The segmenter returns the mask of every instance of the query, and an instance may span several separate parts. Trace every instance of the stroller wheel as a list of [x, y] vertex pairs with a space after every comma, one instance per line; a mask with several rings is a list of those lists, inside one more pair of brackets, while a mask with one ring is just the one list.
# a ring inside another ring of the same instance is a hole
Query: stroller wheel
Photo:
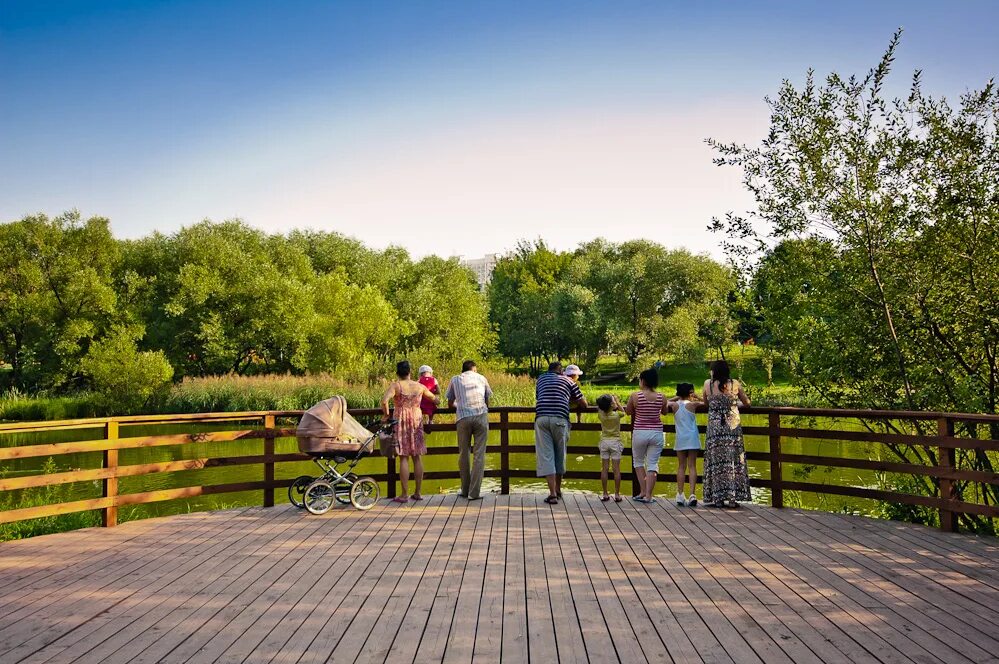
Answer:
[[351, 504], [350, 495], [350, 490], [354, 482], [357, 482], [358, 476], [353, 473], [349, 473], [344, 476], [347, 482], [342, 482], [335, 485], [336, 493], [335, 497], [338, 503], [346, 505]]
[[323, 480], [317, 480], [310, 484], [305, 491], [304, 496], [305, 507], [310, 513], [318, 515], [326, 513], [333, 505], [335, 501], [335, 492], [334, 488], [330, 483]]
[[376, 481], [370, 477], [361, 477], [352, 486], [350, 490], [350, 503], [357, 509], [365, 510], [369, 509], [375, 505], [379, 499], [380, 493], [378, 485]]
[[289, 501], [296, 507], [301, 508], [305, 508], [304, 496], [306, 489], [316, 479], [308, 475], [303, 475], [296, 478], [288, 490]]

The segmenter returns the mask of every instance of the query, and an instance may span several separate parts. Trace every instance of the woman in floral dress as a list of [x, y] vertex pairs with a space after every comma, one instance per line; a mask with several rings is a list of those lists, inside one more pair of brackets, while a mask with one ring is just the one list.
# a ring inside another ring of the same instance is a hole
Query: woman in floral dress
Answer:
[[[396, 449], [400, 464], [400, 478], [402, 494], [392, 500], [398, 503], [406, 503], [410, 498], [415, 501], [422, 500], [421, 490], [424, 471], [422, 457], [427, 451], [425, 443], [421, 405], [422, 399], [427, 398], [436, 401], [437, 397], [419, 382], [411, 380], [411, 365], [407, 360], [397, 363], [397, 380], [392, 383], [383, 395], [381, 403], [384, 418], [389, 420], [389, 402], [393, 403], [394, 417], [398, 422], [395, 429]], [[412, 462], [415, 479], [415, 492], [409, 497], [409, 486], [410, 462]]]
[[751, 500], [749, 481], [739, 409], [739, 404], [749, 406], [750, 402], [739, 382], [731, 379], [729, 365], [724, 361], [717, 361], [712, 366], [710, 379], [705, 382], [703, 393], [708, 406], [708, 421], [705, 441], [703, 489], [705, 504], [709, 506], [737, 508], [739, 501]]

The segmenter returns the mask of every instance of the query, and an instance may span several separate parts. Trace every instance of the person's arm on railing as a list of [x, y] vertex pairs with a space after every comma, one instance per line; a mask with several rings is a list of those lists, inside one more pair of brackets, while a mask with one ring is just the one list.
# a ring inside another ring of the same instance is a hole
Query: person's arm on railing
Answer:
[[738, 397], [743, 406], [747, 407], [751, 405], [750, 399], [745, 392], [740, 381], [736, 383]]
[[454, 408], [456, 400], [454, 386], [456, 378], [452, 378], [449, 382], [445, 395], [449, 408]]

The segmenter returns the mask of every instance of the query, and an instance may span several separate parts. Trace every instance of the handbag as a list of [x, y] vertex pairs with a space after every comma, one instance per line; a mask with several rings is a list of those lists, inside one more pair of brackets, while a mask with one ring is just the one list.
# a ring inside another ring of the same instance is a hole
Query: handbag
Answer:
[[390, 433], [384, 432], [378, 434], [379, 440], [379, 448], [381, 456], [388, 458], [393, 458], [397, 456], [397, 442], [395, 436]]

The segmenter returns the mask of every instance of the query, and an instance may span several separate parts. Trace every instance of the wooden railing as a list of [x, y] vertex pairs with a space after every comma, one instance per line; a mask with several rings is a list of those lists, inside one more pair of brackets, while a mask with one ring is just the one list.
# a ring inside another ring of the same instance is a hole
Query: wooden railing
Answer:
[[[89, 452], [102, 452], [102, 467], [14, 477], [0, 475], [0, 492], [87, 481], [101, 482], [101, 497], [4, 511], [0, 511], [1, 523], [100, 509], [104, 527], [118, 524], [118, 507], [215, 494], [261, 490], [263, 506], [273, 506], [275, 490], [291, 485], [291, 479], [275, 479], [275, 464], [309, 460], [304, 454], [275, 452], [275, 439], [295, 435], [294, 424], [302, 411], [263, 411], [255, 412], [140, 416], [61, 421], [0, 424], [0, 446], [4, 435], [74, 430], [100, 431], [99, 437], [83, 441], [0, 447], [0, 470], [12, 460]], [[755, 407], [742, 410], [746, 415], [767, 415], [767, 426], [743, 426], [745, 435], [767, 437], [768, 452], [747, 452], [747, 460], [769, 463], [770, 478], [752, 478], [751, 485], [768, 489], [773, 507], [784, 507], [784, 491], [816, 492], [939, 509], [941, 529], [956, 531], [960, 513], [999, 519], [999, 510], [994, 501], [972, 502], [956, 499], [954, 482], [969, 481], [990, 489], [999, 486], [998, 473], [957, 467], [955, 450], [971, 450], [980, 456], [999, 451], [999, 440], [955, 436], [958, 423], [966, 429], [979, 425], [996, 426], [999, 416], [971, 414]], [[783, 464], [799, 464], [907, 474], [930, 479], [939, 495], [918, 495], [875, 488], [786, 480]], [[119, 493], [118, 478], [205, 468], [262, 464], [263, 480], [175, 488], [136, 493]], [[936, 465], [817, 455], [789, 454], [782, 451], [782, 441], [795, 438], [855, 441], [931, 451]], [[486, 470], [486, 477], [499, 478], [501, 493], [509, 493], [511, 478], [535, 478], [534, 468], [511, 468], [510, 454], [534, 454], [533, 444], [511, 445], [510, 431], [533, 429], [532, 408], [502, 407], [491, 410], [491, 430], [499, 432], [499, 444], [487, 446], [487, 453], [500, 454], [500, 468]], [[130, 465], [119, 465], [119, 450], [213, 442], [255, 440], [262, 442], [260, 455], [204, 457]], [[234, 424], [247, 425], [235, 430], [129, 437], [130, 430], [147, 425]], [[835, 430], [797, 425], [796, 419], [843, 418], [869, 423], [894, 423], [901, 433], [866, 430]], [[386, 459], [385, 472], [372, 475], [386, 485], [388, 497], [395, 497], [398, 475], [395, 459]], [[905, 433], [905, 425], [918, 422], [925, 428], [936, 422], [936, 435]], [[566, 479], [599, 480], [599, 471], [568, 471]], [[568, 455], [594, 454], [595, 445], [569, 444]], [[456, 470], [426, 472], [426, 480], [459, 478]], [[432, 446], [429, 455], [456, 455], [457, 446]], [[587, 422], [572, 425], [575, 431], [600, 431], [599, 423]], [[454, 422], [435, 422], [434, 431], [455, 431]], [[357, 416], [376, 417], [379, 410], [351, 410]], [[674, 473], [662, 472], [660, 481], [675, 481]], [[676, 456], [668, 444], [663, 457]], [[444, 409], [437, 412], [450, 415], [454, 410]], [[674, 432], [671, 424], [666, 426], [667, 433]]]

